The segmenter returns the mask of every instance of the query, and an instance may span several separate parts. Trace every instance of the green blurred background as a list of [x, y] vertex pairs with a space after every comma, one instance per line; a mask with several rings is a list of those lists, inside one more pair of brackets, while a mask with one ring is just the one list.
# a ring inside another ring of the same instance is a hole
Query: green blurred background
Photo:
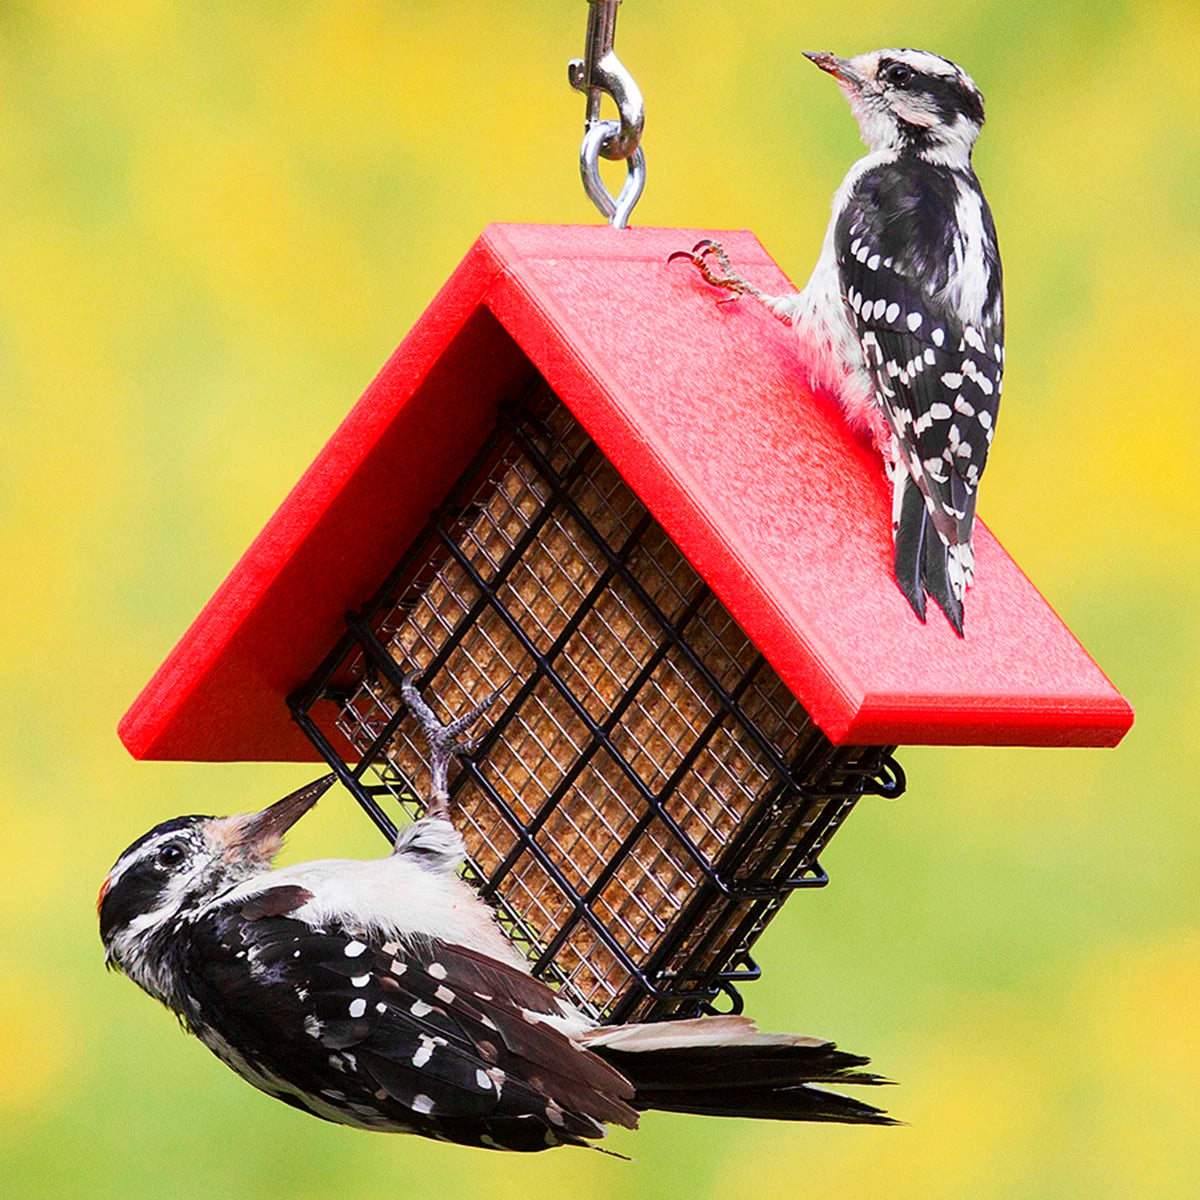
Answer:
[[[311, 767], [132, 763], [114, 736], [118, 717], [488, 221], [595, 222], [575, 170], [584, 101], [566, 86], [565, 60], [583, 50], [584, 0], [493, 3], [11, 3], [0, 6], [0, 532], [3, 969], [0, 980], [0, 1190], [17, 1197], [712, 1197], [1188, 1197], [1200, 1194], [1200, 947], [1198, 885], [1200, 579], [1196, 333], [1200, 166], [1196, 81], [1200, 5], [985, 1], [831, 4], [627, 0], [616, 45], [647, 95], [649, 183], [637, 223], [752, 228], [793, 278], [803, 283], [821, 240], [831, 193], [860, 148], [845, 102], [799, 51], [921, 45], [964, 63], [988, 95], [989, 122], [976, 158], [1002, 234], [1010, 318], [1005, 411], [981, 509], [993, 529], [1138, 709], [1138, 725], [1117, 751], [908, 749], [909, 796], [895, 804], [865, 801], [826, 857], [832, 886], [796, 897], [759, 945], [765, 978], [747, 989], [748, 1010], [769, 1027], [830, 1035], [903, 1083], [887, 1099], [910, 1127], [885, 1130], [741, 1123], [656, 1115], [610, 1140], [633, 1164], [579, 1151], [508, 1157], [350, 1131], [312, 1121], [246, 1087], [127, 982], [104, 973], [91, 904], [115, 853], [149, 825], [172, 814], [254, 807], [310, 777]], [[295, 834], [291, 857], [379, 853], [376, 835], [344, 805], [326, 803]]]

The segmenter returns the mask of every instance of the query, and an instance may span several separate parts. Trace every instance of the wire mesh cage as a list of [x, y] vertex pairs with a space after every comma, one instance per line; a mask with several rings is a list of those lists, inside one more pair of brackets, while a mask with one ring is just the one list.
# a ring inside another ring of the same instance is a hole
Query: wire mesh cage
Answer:
[[[347, 615], [347, 632], [309, 683], [290, 699], [293, 715], [387, 837], [396, 834], [388, 806], [417, 817], [427, 790], [426, 750], [399, 694], [404, 675], [419, 669], [427, 697], [447, 720], [500, 688], [503, 694], [482, 722], [489, 729], [451, 777], [451, 796], [470, 857], [466, 869], [538, 974], [600, 1020], [650, 1020], [742, 1006], [735, 984], [759, 974], [749, 950], [790, 891], [827, 882], [818, 857], [863, 792], [898, 796], [904, 779], [889, 747], [833, 747], [589, 436], [539, 379], [501, 413], [494, 433], [365, 611]], [[351, 767], [312, 712], [318, 698], [338, 700], [337, 729], [358, 757]]]

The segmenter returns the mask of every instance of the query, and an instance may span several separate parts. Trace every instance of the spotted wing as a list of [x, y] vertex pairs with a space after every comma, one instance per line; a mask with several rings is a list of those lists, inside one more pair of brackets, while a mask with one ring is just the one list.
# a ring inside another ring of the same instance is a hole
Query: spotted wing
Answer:
[[197, 1001], [188, 1022], [216, 1053], [262, 1090], [325, 1119], [376, 1129], [408, 1131], [444, 1140], [511, 1150], [532, 1150], [604, 1136], [604, 1122], [635, 1126], [631, 1087], [620, 1073], [539, 1018], [561, 1015], [554, 992], [522, 972], [459, 947], [431, 941], [420, 949], [376, 942], [339, 929], [316, 930], [289, 916], [266, 915], [249, 921], [236, 911], [209, 915], [190, 941], [193, 960], [185, 964]]
[[[922, 163], [901, 170], [880, 168], [863, 174], [840, 218], [836, 232], [839, 274], [848, 311], [904, 464], [924, 495], [934, 525], [948, 545], [970, 542], [976, 491], [990, 449], [999, 404], [1003, 363], [1003, 320], [999, 258], [991, 216], [977, 188], [969, 189], [964, 174]], [[973, 325], [963, 323], [956, 300], [965, 288], [983, 296], [982, 314]]]

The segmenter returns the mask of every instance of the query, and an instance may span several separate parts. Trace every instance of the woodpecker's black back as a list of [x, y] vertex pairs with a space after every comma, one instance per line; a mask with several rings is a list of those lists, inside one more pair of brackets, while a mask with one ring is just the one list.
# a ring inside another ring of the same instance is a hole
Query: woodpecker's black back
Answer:
[[[431, 943], [417, 956], [395, 943], [384, 945], [339, 928], [313, 929], [304, 922], [271, 913], [270, 897], [265, 908], [220, 910], [194, 923], [172, 949], [177, 977], [186, 981], [183, 1020], [211, 1049], [261, 1089], [322, 1119], [378, 1130], [410, 1132], [471, 1145], [526, 1151], [603, 1136], [603, 1122], [636, 1125], [631, 1086], [612, 1068], [549, 1025], [527, 1019], [526, 1012], [555, 1015], [549, 991], [529, 977], [463, 948]], [[299, 897], [282, 896], [281, 907]]]
[[[896, 445], [901, 465], [918, 487], [923, 504], [906, 492], [897, 517], [895, 576], [916, 612], [924, 619], [924, 593], [932, 595], [961, 636], [963, 590], [973, 568], [971, 548], [977, 488], [987, 460], [999, 408], [1003, 363], [1002, 273], [993, 218], [972, 170], [929, 162], [911, 150], [861, 173], [836, 223], [837, 264], [849, 315]], [[955, 579], [955, 554], [968, 555], [960, 575]]]

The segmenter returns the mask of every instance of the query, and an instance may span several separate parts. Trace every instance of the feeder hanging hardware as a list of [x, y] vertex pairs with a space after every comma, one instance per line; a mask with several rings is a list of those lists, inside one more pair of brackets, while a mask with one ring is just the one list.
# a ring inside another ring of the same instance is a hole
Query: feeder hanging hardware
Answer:
[[[617, 10], [620, 0], [589, 0], [585, 58], [571, 60], [568, 65], [568, 79], [574, 89], [588, 93], [585, 129], [580, 155], [580, 169], [585, 191], [601, 213], [615, 228], [624, 229], [645, 185], [646, 171], [644, 153], [640, 145], [645, 116], [643, 97], [636, 83], [613, 51]], [[600, 176], [598, 159], [602, 156], [611, 161], [626, 161], [627, 175], [619, 194], [614, 200]], [[599, 119], [603, 94], [609, 95], [616, 104], [620, 119]]]

